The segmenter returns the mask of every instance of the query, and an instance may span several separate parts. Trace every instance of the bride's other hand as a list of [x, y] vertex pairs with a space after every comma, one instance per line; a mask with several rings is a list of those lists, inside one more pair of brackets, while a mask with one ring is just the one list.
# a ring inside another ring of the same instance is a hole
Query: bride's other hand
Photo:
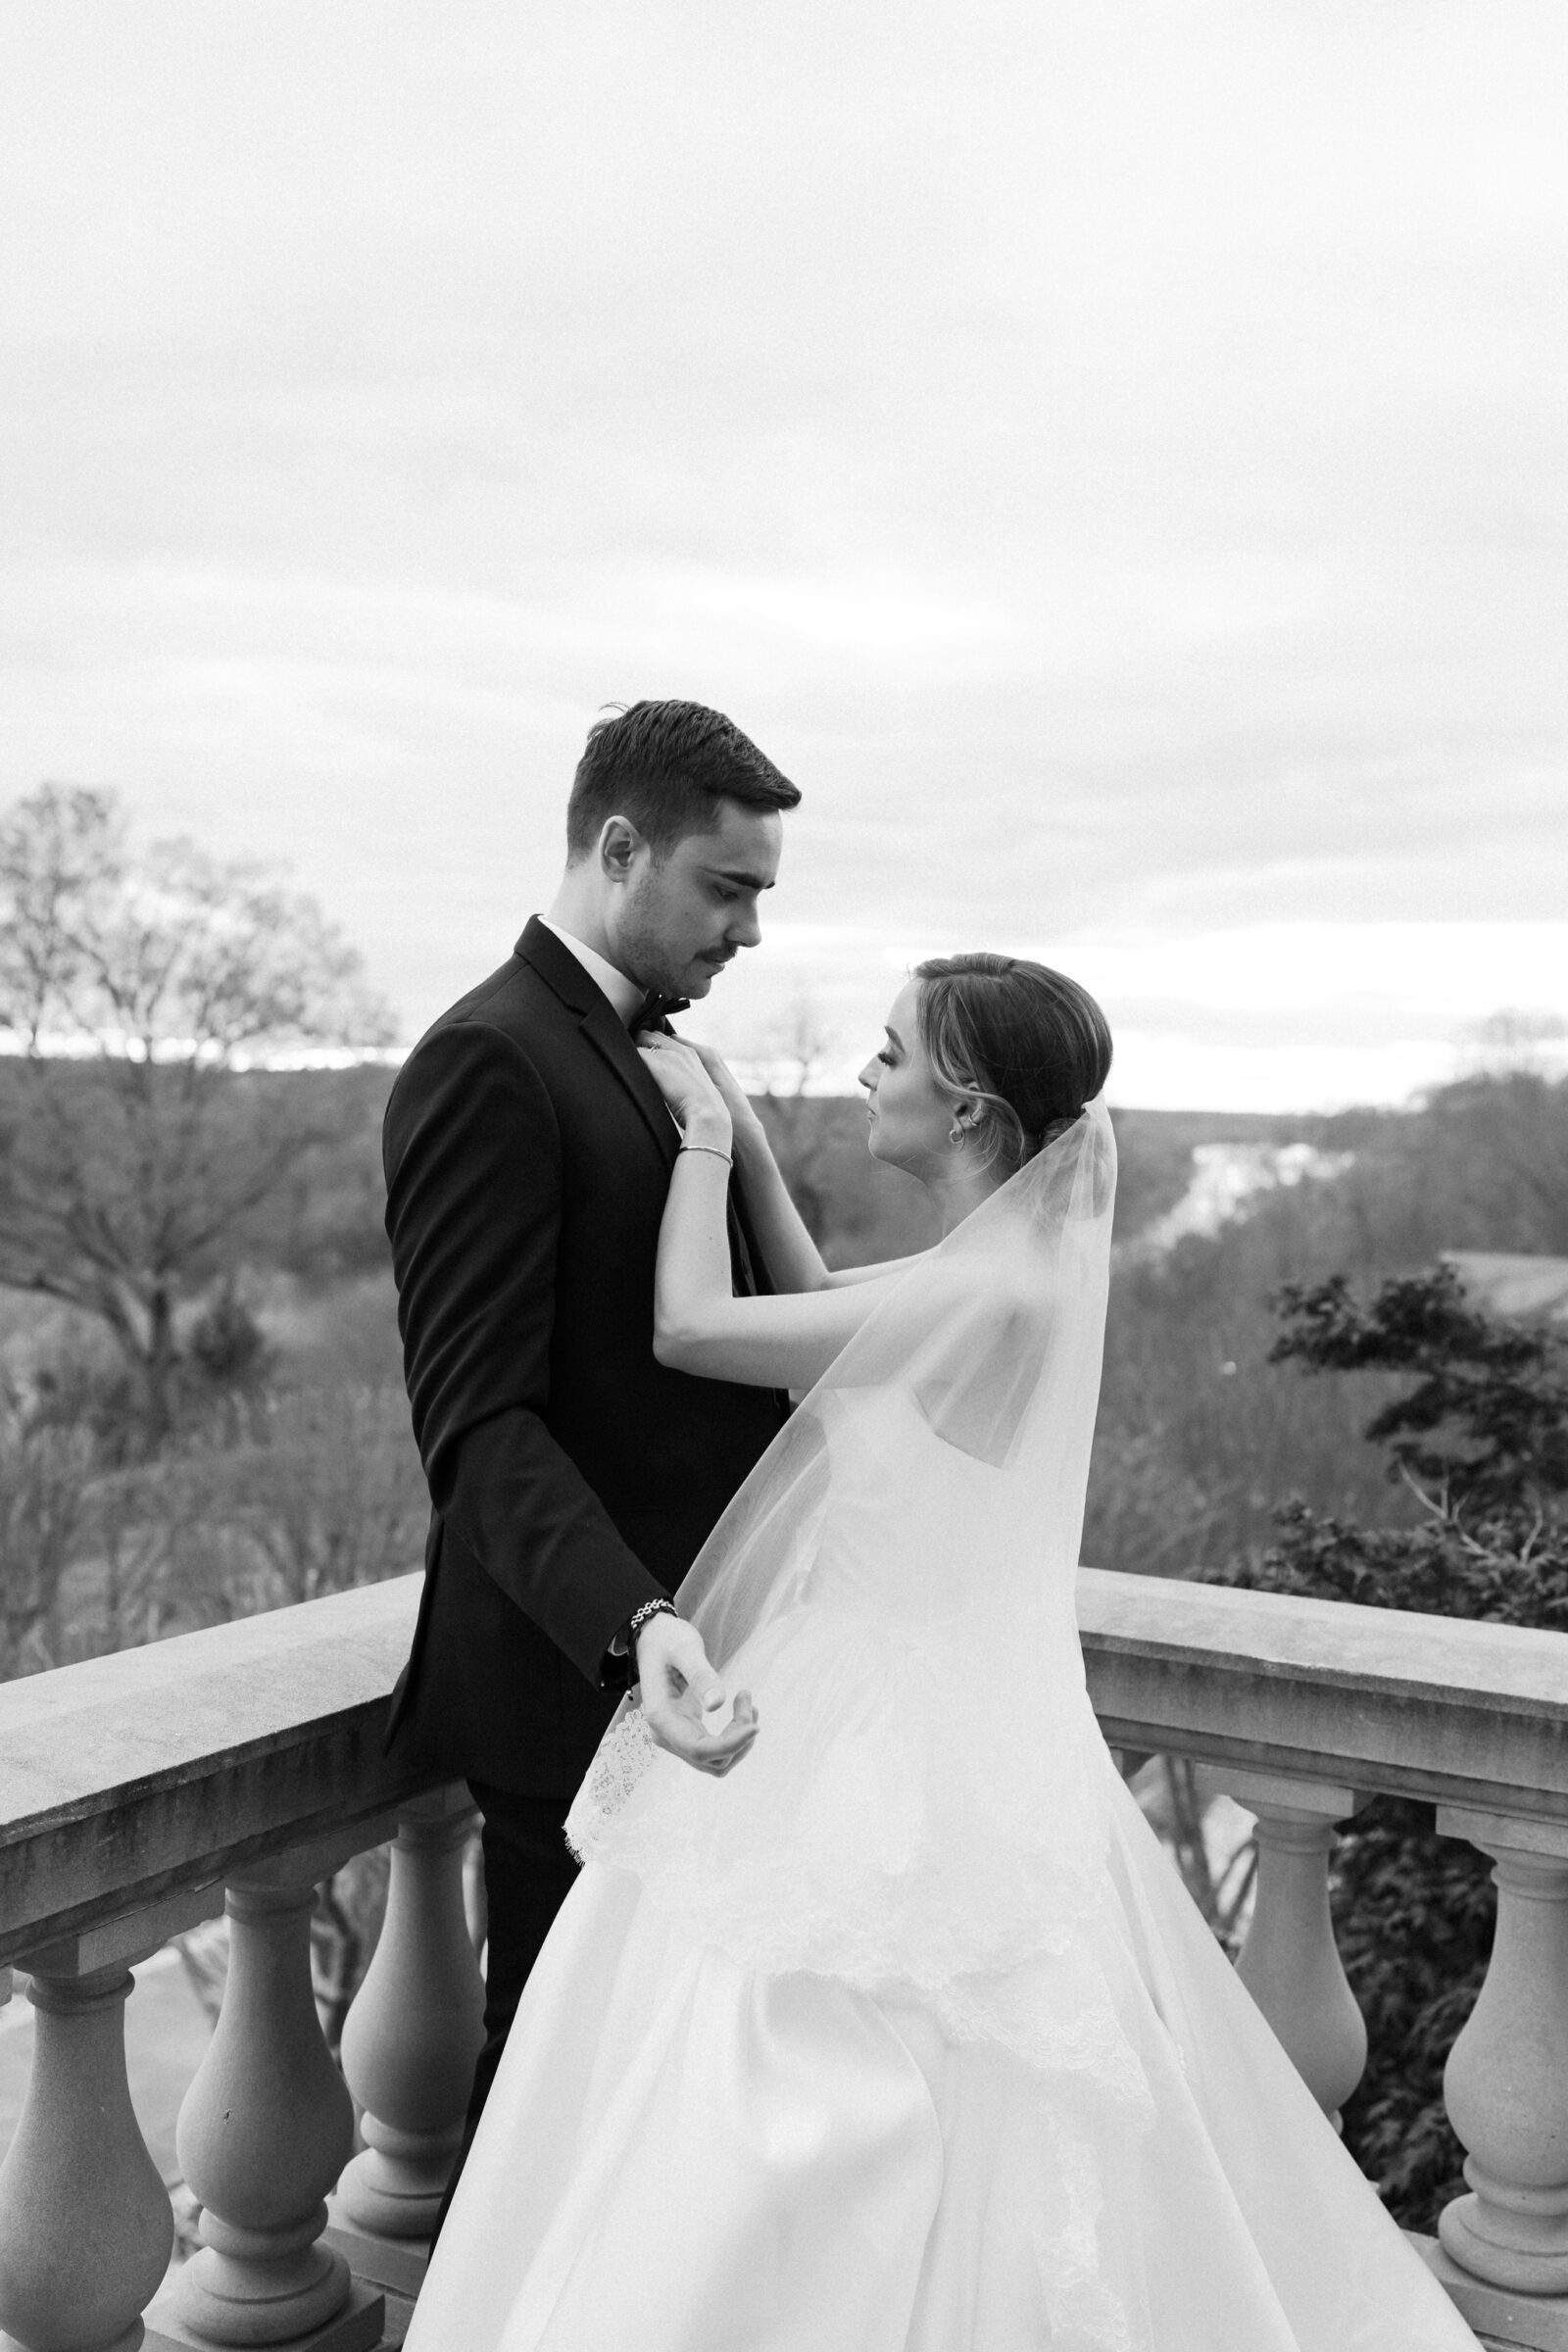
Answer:
[[[637, 1637], [636, 1667], [645, 1721], [655, 1742], [698, 1770], [721, 1778], [752, 1748], [760, 1726], [749, 1692], [737, 1692], [727, 1724], [723, 1716], [728, 1700], [722, 1681], [710, 1665], [699, 1631], [687, 1621], [663, 1611], [647, 1619]], [[715, 1723], [725, 1725], [721, 1731], [708, 1728]]]
[[695, 1046], [666, 1034], [648, 1032], [638, 1040], [639, 1054], [684, 1131], [700, 1127], [705, 1137], [730, 1134], [731, 1120], [723, 1096]]

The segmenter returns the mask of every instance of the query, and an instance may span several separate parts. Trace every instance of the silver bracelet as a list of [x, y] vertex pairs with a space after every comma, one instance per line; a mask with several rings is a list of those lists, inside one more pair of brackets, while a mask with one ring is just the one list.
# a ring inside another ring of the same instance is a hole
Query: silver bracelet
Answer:
[[626, 1653], [628, 1660], [628, 1680], [634, 1683], [638, 1680], [637, 1657], [638, 1639], [642, 1630], [656, 1616], [665, 1614], [679, 1616], [671, 1599], [662, 1596], [643, 1604], [634, 1612], [625, 1629]]
[[704, 1152], [720, 1158], [728, 1168], [733, 1166], [732, 1155], [721, 1151], [715, 1147], [710, 1147], [697, 1143], [683, 1143], [678, 1148], [677, 1156], [680, 1152]]

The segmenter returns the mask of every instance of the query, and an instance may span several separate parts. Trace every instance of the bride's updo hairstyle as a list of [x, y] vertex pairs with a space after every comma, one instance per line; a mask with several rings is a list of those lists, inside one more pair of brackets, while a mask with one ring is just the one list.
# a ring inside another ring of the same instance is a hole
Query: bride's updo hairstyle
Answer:
[[934, 1080], [941, 1090], [976, 1102], [974, 1132], [985, 1165], [1002, 1164], [1010, 1174], [1069, 1127], [1105, 1083], [1112, 1057], [1111, 1035], [1102, 1010], [1084, 988], [1054, 970], [1023, 958], [979, 953], [927, 960], [916, 967], [918, 1035]]

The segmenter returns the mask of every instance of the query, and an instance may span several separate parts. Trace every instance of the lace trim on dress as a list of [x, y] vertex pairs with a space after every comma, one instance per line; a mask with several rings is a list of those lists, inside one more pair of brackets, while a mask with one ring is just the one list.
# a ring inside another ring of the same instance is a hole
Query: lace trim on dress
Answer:
[[603, 1737], [588, 1773], [569, 1809], [564, 1828], [568, 1847], [579, 1863], [586, 1861], [629, 1800], [658, 1752], [637, 1699], [625, 1700]]

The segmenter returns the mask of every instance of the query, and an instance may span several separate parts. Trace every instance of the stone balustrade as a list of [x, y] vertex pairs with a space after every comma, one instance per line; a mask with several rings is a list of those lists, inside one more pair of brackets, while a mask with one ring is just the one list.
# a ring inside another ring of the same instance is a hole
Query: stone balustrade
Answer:
[[[418, 2269], [397, 2242], [427, 2231], [459, 2133], [481, 2030], [482, 1988], [464, 1915], [461, 1855], [474, 1814], [466, 1789], [437, 1789], [389, 1769], [381, 1751], [386, 1700], [411, 1636], [418, 1579], [407, 1578], [0, 1688], [0, 1966], [22, 1962], [37, 2012], [32, 2081], [0, 2184], [0, 2338], [30, 2352], [134, 2352], [134, 2346], [277, 2344], [355, 2352], [383, 2342], [387, 2286], [414, 2288]], [[201, 2248], [165, 2286], [173, 2230], [170, 2201], [141, 2140], [127, 2095], [122, 2027], [131, 1966], [181, 1929], [227, 1910], [230, 1953], [220, 2024], [181, 2109], [176, 2142], [183, 2175], [201, 2204]], [[310, 1921], [316, 1885], [359, 1850], [394, 1839], [386, 1922], [336, 2067], [320, 2034], [310, 1971]], [[344, 2229], [328, 2229], [327, 2197], [342, 2180]], [[376, 2233], [362, 2244], [351, 2227], [364, 2215]], [[353, 2158], [357, 2101], [367, 2150]]]
[[[457, 2139], [480, 2026], [481, 1988], [462, 1903], [468, 1794], [392, 1773], [380, 1751], [385, 1701], [408, 1645], [419, 1581], [411, 1577], [0, 1688], [0, 2000], [21, 1968], [36, 2012], [32, 2083], [0, 2181], [0, 2344], [32, 2352], [134, 2352], [135, 2346], [274, 2345], [346, 2352], [397, 2338]], [[1435, 1799], [1441, 1828], [1494, 1857], [1499, 1908], [1494, 1964], [1447, 2070], [1449, 2112], [1468, 2152], [1468, 2192], [1446, 2212], [1432, 2265], [1488, 2341], [1568, 2352], [1568, 1654], [1559, 1636], [1083, 1571], [1079, 1606], [1094, 1703], [1113, 1746], [1187, 1755], [1256, 1817], [1260, 1871], [1242, 1975], [1326, 2111], [1340, 2108], [1365, 2064], [1365, 2034], [1335, 1950], [1326, 1889], [1336, 1826], [1378, 1790]], [[179, 2118], [179, 2162], [201, 2205], [201, 2249], [166, 2281], [173, 2227], [167, 2195], [142, 2142], [126, 2088], [122, 2029], [133, 1965], [172, 1936], [226, 1908], [231, 1950], [222, 2015]], [[387, 1922], [333, 2064], [320, 2035], [310, 1981], [312, 1888], [356, 1850], [392, 1841]]]

